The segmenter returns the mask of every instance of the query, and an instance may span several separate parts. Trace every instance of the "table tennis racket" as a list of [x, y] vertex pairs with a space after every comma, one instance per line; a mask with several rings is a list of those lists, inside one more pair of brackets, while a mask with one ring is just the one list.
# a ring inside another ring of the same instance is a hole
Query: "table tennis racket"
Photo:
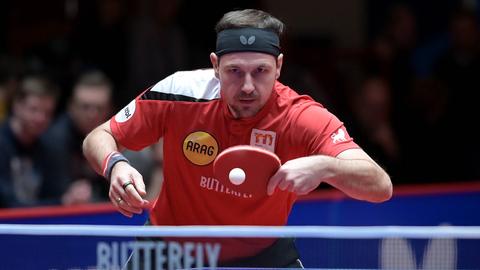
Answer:
[[259, 147], [248, 145], [236, 145], [228, 148], [221, 152], [216, 158], [213, 164], [213, 169], [215, 177], [223, 181], [231, 183], [238, 186], [247, 183], [251, 184], [268, 183], [268, 180], [274, 175], [281, 165], [281, 162], [278, 156], [271, 152]]

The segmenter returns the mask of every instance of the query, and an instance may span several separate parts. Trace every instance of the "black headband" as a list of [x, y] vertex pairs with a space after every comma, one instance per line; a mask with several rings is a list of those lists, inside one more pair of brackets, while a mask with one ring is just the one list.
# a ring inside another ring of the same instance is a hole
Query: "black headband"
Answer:
[[234, 29], [227, 29], [222, 31], [217, 34], [216, 51], [216, 55], [220, 57], [221, 56], [228, 53], [239, 52], [258, 52], [270, 54], [276, 57], [280, 54], [279, 36], [272, 31], [266, 29], [252, 28], [236, 28]]

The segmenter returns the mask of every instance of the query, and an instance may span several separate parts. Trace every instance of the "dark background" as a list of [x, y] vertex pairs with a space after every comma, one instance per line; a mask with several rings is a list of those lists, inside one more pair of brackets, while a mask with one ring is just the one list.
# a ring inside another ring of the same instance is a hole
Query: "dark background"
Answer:
[[[214, 50], [215, 38], [214, 25], [226, 11], [242, 8], [259, 8], [269, 12], [286, 23], [287, 30], [282, 43], [286, 61], [281, 81], [301, 93], [310, 95], [338, 116], [345, 124], [351, 136], [391, 174], [394, 184], [436, 182], [473, 181], [480, 179], [477, 153], [480, 148], [475, 129], [477, 115], [476, 92], [479, 88], [480, 66], [478, 50], [478, 16], [480, 9], [480, 1], [372, 1], [258, 0], [233, 1], [153, 0], [54, 0], [44, 1], [22, 0], [5, 0], [0, 2], [0, 83], [14, 83], [22, 74], [33, 71], [41, 71], [49, 74], [61, 86], [63, 102], [57, 111], [62, 111], [74, 78], [84, 70], [99, 67], [114, 81], [116, 109], [120, 108], [144, 89], [175, 71], [209, 67], [209, 53]], [[455, 17], [460, 24], [454, 29]]]

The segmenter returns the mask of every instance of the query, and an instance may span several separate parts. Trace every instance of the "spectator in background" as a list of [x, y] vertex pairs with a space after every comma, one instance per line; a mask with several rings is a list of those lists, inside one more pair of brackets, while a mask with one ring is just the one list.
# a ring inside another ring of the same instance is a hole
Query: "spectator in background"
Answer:
[[[145, 89], [170, 74], [178, 70], [186, 69], [188, 55], [186, 47], [186, 38], [182, 29], [178, 24], [176, 20], [179, 7], [181, 0], [143, 0], [138, 2], [139, 14], [134, 18], [130, 29], [128, 54], [129, 58], [129, 88], [136, 91], [139, 89]], [[137, 93], [127, 95], [130, 97], [139, 93]]]
[[43, 137], [57, 165], [55, 179], [64, 192], [61, 200], [63, 204], [85, 203], [85, 202], [102, 200], [102, 195], [105, 193], [102, 179], [86, 164], [81, 149], [82, 141], [86, 134], [99, 124], [109, 117], [111, 109], [112, 86], [109, 79], [102, 73], [97, 71], [88, 72], [81, 76], [75, 84], [65, 113], [61, 114], [52, 126]]
[[[390, 82], [402, 85], [409, 82], [413, 75], [411, 64], [411, 56], [417, 42], [416, 18], [410, 8], [407, 5], [399, 4], [392, 7], [389, 13], [383, 32], [375, 38], [370, 47], [370, 52], [367, 66], [370, 73], [383, 76]], [[407, 81], [403, 84], [401, 80]]]
[[393, 175], [397, 176], [400, 163], [400, 151], [395, 132], [392, 126], [392, 110], [391, 89], [386, 80], [380, 77], [369, 77], [363, 84], [358, 92], [352, 96], [351, 103], [355, 125], [352, 125], [353, 134], [356, 134], [355, 139], [361, 145], [371, 153], [373, 159], [386, 168]]
[[4, 121], [8, 115], [10, 108], [12, 97], [15, 91], [16, 87], [18, 87], [18, 79], [16, 73], [17, 68], [13, 61], [8, 56], [0, 55], [0, 124]]
[[9, 90], [8, 83], [3, 75], [4, 74], [0, 74], [0, 124], [4, 121], [7, 116], [7, 115], [9, 108], [11, 91]]
[[[422, 148], [412, 147], [412, 140], [419, 140], [412, 133], [418, 136], [417, 132], [411, 130], [411, 122], [416, 120], [417, 116], [412, 113], [412, 105], [411, 100], [415, 79], [413, 66], [412, 62], [413, 54], [417, 44], [417, 21], [414, 14], [408, 5], [404, 4], [395, 4], [390, 10], [382, 33], [371, 43], [366, 66], [367, 76], [378, 76], [384, 79], [385, 87], [389, 89], [391, 112], [389, 119], [393, 134], [395, 135], [398, 147], [402, 151], [401, 158], [398, 162], [404, 163], [403, 157], [407, 157], [411, 155], [418, 156]], [[396, 171], [402, 174], [396, 177], [392, 177], [405, 181], [409, 181], [411, 175], [415, 175], [417, 172], [411, 168], [406, 168]], [[395, 175], [394, 171], [391, 175]]]
[[417, 41], [416, 19], [410, 8], [404, 4], [397, 4], [391, 8], [386, 22], [384, 31], [376, 38], [371, 46], [371, 54], [368, 60], [367, 69], [369, 73], [376, 76], [380, 76], [386, 79], [392, 92], [393, 118], [392, 120], [397, 127], [397, 132], [401, 132], [406, 129], [402, 124], [407, 122], [409, 107], [407, 100], [413, 86], [414, 76], [412, 61], [412, 57]]
[[125, 95], [130, 96], [127, 92], [127, 67], [128, 43], [129, 45], [127, 26], [129, 12], [128, 1], [124, 0], [103, 0], [101, 1], [78, 1], [78, 18], [71, 34], [71, 41], [74, 60], [73, 58], [74, 74], [78, 74], [85, 69], [97, 68], [101, 70], [111, 79], [115, 90], [115, 94], [113, 102], [116, 104], [124, 104], [126, 101]]
[[480, 179], [480, 170], [479, 170], [477, 153], [480, 149], [478, 141], [469, 139], [473, 135], [470, 131], [471, 124], [477, 122], [477, 116], [479, 115], [478, 104], [476, 97], [480, 87], [480, 62], [479, 31], [475, 14], [467, 10], [460, 10], [455, 12], [450, 23], [450, 38], [451, 46], [439, 59], [434, 67], [435, 77], [447, 90], [447, 122], [448, 130], [444, 130], [450, 143], [444, 144], [444, 148], [447, 154], [453, 157], [449, 165], [451, 169], [450, 175], [451, 179], [476, 180]]
[[446, 88], [436, 80], [432, 79], [418, 79], [416, 81], [410, 101], [412, 105], [412, 115], [416, 115], [408, 122], [410, 132], [405, 140], [409, 144], [402, 147], [404, 180], [412, 182], [427, 182], [451, 180], [456, 180], [459, 178], [452, 178], [451, 167], [452, 160], [458, 157], [447, 155], [432, 155], [425, 159], [425, 153], [434, 153], [438, 152], [438, 148], [441, 144], [444, 152], [448, 152], [449, 137], [448, 133], [451, 128], [447, 122], [446, 107], [448, 99]]
[[57, 87], [45, 77], [38, 75], [31, 75], [24, 77], [14, 97], [11, 114], [0, 128], [0, 207], [33, 206], [44, 204], [55, 203], [60, 193], [59, 189], [50, 173], [56, 169], [55, 165], [47, 155], [45, 146], [39, 138], [49, 125], [55, 109], [58, 92]]
[[[65, 205], [102, 201], [107, 199], [108, 186], [104, 179], [93, 171], [87, 163], [82, 152], [82, 142], [85, 136], [98, 125], [102, 123], [111, 116], [112, 108], [112, 84], [108, 77], [101, 72], [93, 70], [85, 73], [79, 77], [73, 88], [67, 111], [61, 115], [44, 136], [46, 143], [55, 158], [57, 166], [55, 178], [64, 191], [61, 201]], [[140, 169], [148, 176], [152, 166], [150, 161], [149, 152], [143, 153], [135, 153], [130, 153], [132, 161], [139, 163]]]
[[283, 76], [287, 85], [297, 85], [302, 90], [301, 94], [305, 94], [310, 96], [317, 101], [321, 103], [340, 118], [345, 119], [351, 114], [349, 110], [346, 78], [339, 67], [338, 60], [338, 52], [331, 38], [323, 37], [316, 37], [300, 36], [288, 40], [286, 49], [290, 49], [292, 56], [291, 64], [285, 68]]

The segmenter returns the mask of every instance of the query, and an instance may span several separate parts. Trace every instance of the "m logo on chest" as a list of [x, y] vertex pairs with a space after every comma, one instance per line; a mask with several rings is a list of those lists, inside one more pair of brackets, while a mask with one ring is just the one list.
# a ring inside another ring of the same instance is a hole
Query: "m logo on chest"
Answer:
[[256, 129], [252, 129], [251, 137], [250, 141], [250, 145], [255, 146], [257, 146], [267, 150], [271, 152], [275, 152], [276, 133], [272, 131], [262, 130]]

